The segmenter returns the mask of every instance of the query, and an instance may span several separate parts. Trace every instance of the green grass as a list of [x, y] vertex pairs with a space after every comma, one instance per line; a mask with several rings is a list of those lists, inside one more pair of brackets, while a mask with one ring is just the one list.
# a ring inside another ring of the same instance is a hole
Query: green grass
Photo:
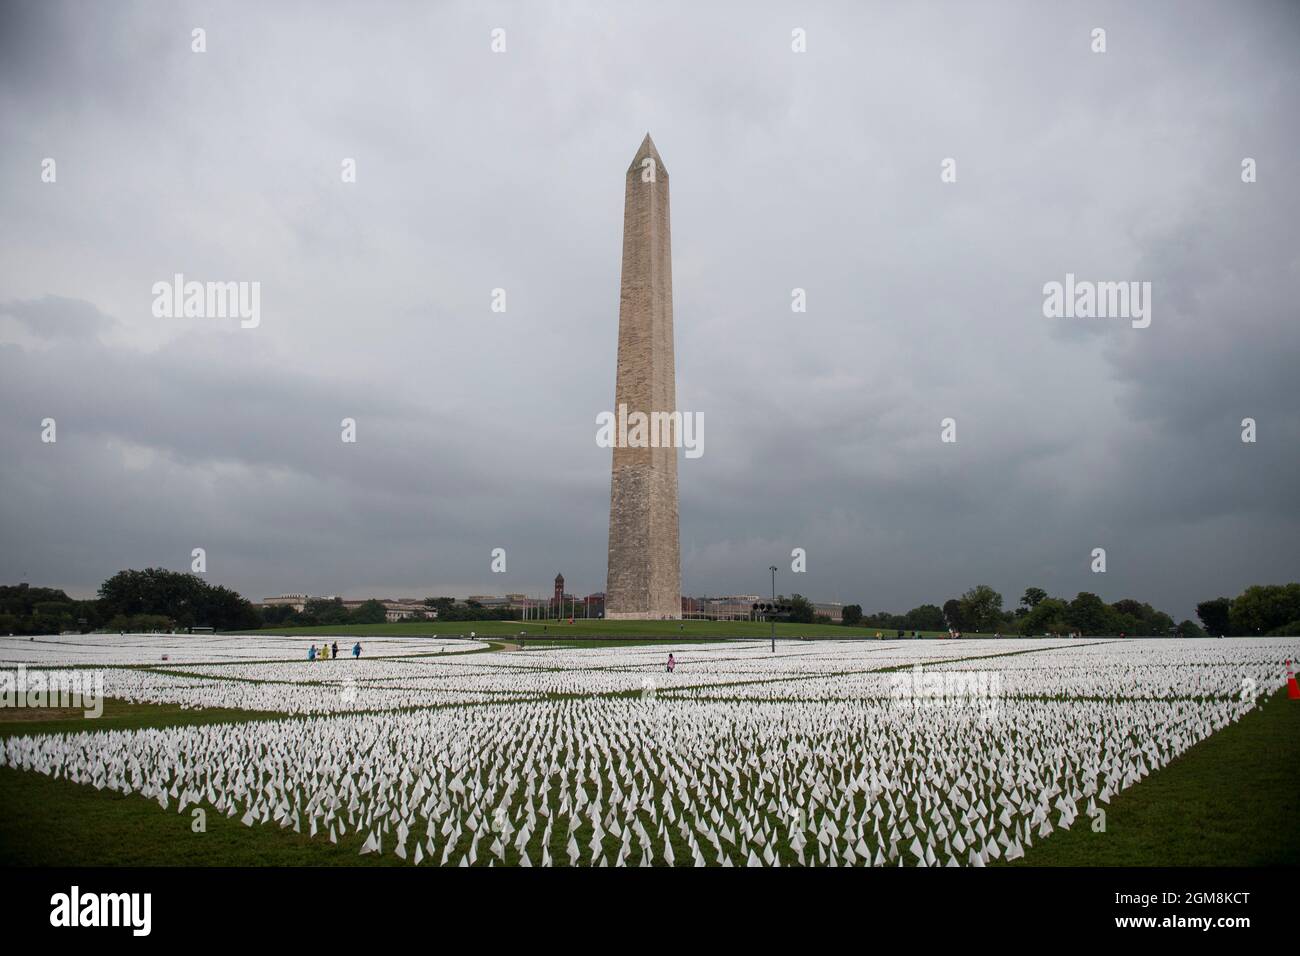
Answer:
[[[770, 636], [772, 625], [762, 622], [740, 621], [612, 621], [578, 619], [572, 624], [562, 621], [496, 621], [442, 622], [431, 620], [377, 624], [278, 628], [242, 633], [272, 635], [363, 637], [437, 635], [443, 637], [467, 636], [472, 632], [478, 636], [517, 637], [522, 630], [531, 639], [535, 638], [575, 639], [585, 642], [591, 638], [601, 638], [616, 643], [621, 639], [646, 638], [684, 638], [709, 639], [742, 638], [761, 639]], [[876, 629], [822, 624], [792, 624], [778, 623], [775, 635], [786, 638], [875, 639]], [[921, 632], [927, 637], [947, 636], [946, 632]], [[894, 632], [882, 631], [884, 638], [896, 637]]]
[[[1300, 829], [1293, 824], [1300, 812], [1300, 706], [1282, 693], [1112, 800], [1107, 809], [1107, 832], [1093, 833], [1083, 815], [1070, 830], [1058, 830], [1029, 849], [1026, 858], [1012, 865], [1051, 866], [1216, 866], [1300, 864]], [[179, 813], [137, 795], [126, 796], [8, 768], [0, 768], [0, 865], [401, 865], [395, 855], [359, 856], [362, 835], [348, 833], [337, 846], [269, 823], [249, 827], [206, 807], [206, 832], [193, 833], [193, 807]], [[165, 726], [258, 719], [268, 716], [244, 711], [194, 711], [167, 705], [139, 705], [108, 701], [102, 719], [11, 720], [0, 723], [0, 735], [146, 726]], [[674, 848], [679, 864], [689, 858], [674, 834]], [[589, 825], [578, 832], [586, 862]], [[484, 865], [491, 856], [481, 844], [479, 860]]]
[[186, 709], [177, 704], [131, 703], [106, 697], [102, 716], [91, 719], [83, 716], [83, 711], [74, 708], [72, 712], [48, 711], [43, 715], [38, 711], [0, 709], [0, 738], [42, 733], [73, 733], [160, 727], [199, 725], [266, 719], [285, 719], [285, 714], [224, 708]]
[[1069, 830], [1056, 830], [1012, 865], [1057, 866], [1245, 866], [1300, 865], [1300, 702], [1289, 701], [1283, 689], [1238, 722], [1220, 731], [1100, 807], [1106, 811], [1106, 833], [1092, 832], [1088, 818], [1082, 815]]
[[390, 853], [384, 858], [358, 855], [363, 836], [350, 834], [335, 845], [318, 835], [315, 839], [272, 824], [247, 826], [206, 806], [205, 832], [196, 832], [193, 806], [177, 814], [174, 800], [169, 811], [138, 795], [126, 795], [9, 768], [0, 768], [0, 866], [275, 866], [380, 865], [398, 862]]

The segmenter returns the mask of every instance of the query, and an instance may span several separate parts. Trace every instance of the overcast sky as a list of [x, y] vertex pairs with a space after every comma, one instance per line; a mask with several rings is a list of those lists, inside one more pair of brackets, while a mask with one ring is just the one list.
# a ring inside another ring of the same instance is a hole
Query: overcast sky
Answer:
[[[209, 579], [256, 599], [289, 591], [364, 596], [544, 592], [558, 570], [577, 594], [605, 589], [610, 451], [595, 444], [596, 414], [613, 406], [624, 172], [648, 129], [671, 175], [678, 405], [705, 418], [704, 456], [679, 462], [683, 591], [694, 594], [766, 592], [773, 563], [779, 590], [899, 612], [988, 582], [1013, 605], [1026, 586], [1143, 599], [1183, 619], [1200, 599], [1300, 578], [1300, 329], [1299, 6], [1288, 3], [617, 4], [3, 3], [0, 24], [0, 581], [59, 586], [86, 597], [115, 570], [153, 565], [188, 571], [193, 547], [206, 548]], [[1044, 318], [1043, 285], [1069, 273], [1088, 280], [1152, 282], [1152, 320]], [[202, 281], [260, 281], [262, 320], [154, 317], [152, 285], [177, 273]], [[807, 550], [807, 574], [790, 573], [793, 547]], [[507, 549], [507, 574], [489, 572], [495, 547]], [[340, 441], [342, 418], [357, 419], [357, 443]], [[1257, 419], [1258, 442], [1241, 442], [1242, 418]], [[807, 289], [807, 313], [791, 312], [793, 288]], [[956, 419], [956, 443], [939, 441], [943, 418]], [[1258, 182], [1242, 183], [1244, 157], [1256, 159]], [[1106, 548], [1107, 573], [1089, 570], [1096, 547]], [[45, 417], [57, 420], [57, 442], [40, 441]], [[206, 29], [206, 53], [191, 52], [193, 28]], [[793, 29], [806, 29], [807, 53], [791, 51]], [[507, 289], [507, 312], [490, 311], [496, 287]], [[56, 183], [41, 182], [43, 159], [56, 160]], [[1106, 53], [1091, 52], [1095, 27], [1106, 29]], [[505, 28], [506, 53], [489, 48], [496, 27]], [[947, 157], [956, 160], [957, 182], [939, 178]]]

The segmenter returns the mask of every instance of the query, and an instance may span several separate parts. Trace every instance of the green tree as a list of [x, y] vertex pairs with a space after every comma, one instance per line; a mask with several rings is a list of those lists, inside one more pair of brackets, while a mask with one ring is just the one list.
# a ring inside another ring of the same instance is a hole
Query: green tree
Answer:
[[861, 605], [855, 604], [851, 604], [844, 607], [842, 611], [842, 623], [847, 626], [857, 626], [862, 622], [863, 616]]
[[1029, 611], [1038, 606], [1048, 595], [1046, 591], [1037, 587], [1028, 587], [1020, 600], [1020, 604]]
[[298, 613], [292, 605], [270, 605], [262, 607], [262, 623], [264, 627], [279, 627], [288, 626], [300, 622]]
[[247, 600], [235, 592], [222, 586], [202, 585], [195, 608], [196, 624], [211, 626], [219, 630], [250, 630], [260, 627], [261, 619], [253, 605]]
[[210, 626], [220, 630], [254, 629], [260, 626], [261, 618], [250, 602], [227, 588], [210, 585], [195, 575], [158, 568], [120, 571], [105, 581], [99, 591], [102, 618], [108, 619], [111, 630], [113, 618], [122, 617], [127, 619], [142, 615], [167, 618], [177, 627]]
[[1111, 605], [1112, 609], [1120, 614], [1129, 616], [1139, 621], [1144, 619], [1150, 610], [1150, 605], [1145, 605], [1133, 599], [1123, 599]]
[[140, 633], [146, 633], [170, 631], [174, 626], [172, 619], [164, 615], [134, 614], [136, 615], [116, 615], [107, 622], [105, 626], [107, 630], [114, 631]]
[[1172, 617], [1162, 611], [1154, 611], [1144, 620], [1145, 632], [1151, 636], [1168, 636], [1176, 631], [1177, 626]]
[[786, 620], [795, 623], [813, 623], [816, 615], [815, 607], [808, 599], [797, 593], [793, 593], [788, 600], [781, 603], [788, 603], [792, 608]]
[[1099, 596], [1090, 592], [1080, 592], [1067, 608], [1065, 618], [1068, 626], [1079, 633], [1087, 635], [1096, 635], [1105, 634], [1111, 631], [1110, 609]]
[[1070, 629], [1067, 619], [1068, 604], [1062, 599], [1049, 597], [1042, 600], [1027, 614], [1019, 622], [1019, 630], [1022, 635], [1031, 636], [1049, 633], [1063, 633]]
[[938, 606], [931, 604], [923, 604], [909, 611], [904, 617], [904, 628], [909, 630], [930, 631], [941, 631], [946, 629], [944, 618], [944, 611]]
[[310, 598], [305, 602], [303, 611], [301, 616], [304, 623], [314, 625], [341, 625], [349, 622], [349, 614], [340, 597], [331, 598]]
[[0, 633], [29, 634], [47, 633], [53, 630], [72, 630], [89, 631], [105, 623], [100, 610], [100, 602], [73, 600], [61, 589], [32, 587], [26, 583], [10, 586], [0, 586]]
[[960, 600], [960, 613], [965, 629], [972, 629], [982, 632], [992, 632], [1000, 629], [1003, 625], [1002, 610], [1003, 596], [987, 585], [979, 585], [965, 593]]
[[946, 626], [958, 631], [966, 630], [963, 618], [963, 613], [962, 602], [957, 599], [950, 599], [943, 604], [942, 613], [945, 620]]
[[1226, 635], [1230, 629], [1230, 616], [1231, 600], [1225, 596], [1201, 602], [1196, 607], [1196, 613], [1207, 632], [1212, 635]]
[[1250, 586], [1231, 602], [1229, 621], [1232, 633], [1239, 635], [1267, 634], [1271, 630], [1285, 626], [1291, 621], [1300, 620], [1300, 583], [1283, 585]]
[[386, 608], [380, 600], [371, 599], [364, 602], [351, 611], [348, 616], [349, 623], [358, 624], [381, 624], [386, 622], [387, 618]]
[[1124, 599], [1109, 606], [1112, 612], [1106, 633], [1121, 633], [1137, 636], [1167, 636], [1176, 629], [1174, 620], [1166, 614], [1153, 608], [1149, 603], [1140, 602], [1134, 599]]

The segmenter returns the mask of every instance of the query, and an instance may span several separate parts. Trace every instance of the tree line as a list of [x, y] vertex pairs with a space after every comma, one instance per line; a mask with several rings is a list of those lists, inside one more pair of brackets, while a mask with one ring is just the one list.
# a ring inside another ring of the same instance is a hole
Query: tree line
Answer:
[[97, 599], [75, 600], [60, 589], [33, 587], [28, 585], [0, 586], [0, 633], [25, 634], [44, 634], [68, 631], [88, 632], [97, 630], [142, 631], [182, 630], [196, 626], [227, 630], [259, 629], [263, 617], [249, 601], [228, 588], [206, 583], [197, 576], [158, 568], [119, 571], [100, 586]]
[[[263, 627], [275, 627], [386, 623], [386, 609], [382, 601], [370, 599], [350, 610], [346, 607], [340, 597], [327, 598], [308, 598], [300, 612], [290, 605], [267, 606], [263, 610]], [[478, 601], [469, 601], [462, 604], [449, 597], [426, 597], [423, 602], [424, 606], [436, 612], [438, 621], [471, 621], [519, 619], [521, 613], [518, 609], [504, 608], [486, 608]]]
[[889, 631], [957, 631], [968, 634], [996, 634], [1030, 636], [1052, 634], [1151, 636], [1257, 635], [1300, 636], [1300, 583], [1283, 585], [1253, 585], [1236, 598], [1216, 598], [1196, 605], [1200, 625], [1188, 619], [1177, 624], [1171, 616], [1135, 599], [1127, 598], [1109, 604], [1092, 592], [1080, 592], [1072, 599], [1051, 596], [1041, 587], [1027, 587], [1016, 608], [1005, 608], [1002, 595], [988, 585], [979, 585], [941, 605], [923, 604], [901, 615], [882, 612], [865, 616], [860, 605], [847, 605], [843, 610], [843, 625]]
[[[353, 608], [346, 607], [341, 598], [308, 598], [300, 612], [290, 605], [273, 605], [260, 608], [228, 588], [207, 583], [196, 575], [159, 568], [120, 571], [102, 583], [94, 600], [73, 599], [61, 589], [22, 585], [0, 586], [0, 633], [30, 635], [68, 632], [115, 631], [142, 632], [184, 630], [194, 627], [211, 627], [220, 631], [247, 630], [271, 627], [386, 623], [387, 611], [381, 600], [368, 600]], [[518, 618], [520, 611], [506, 608], [486, 608], [474, 600], [460, 605], [451, 597], [428, 597], [424, 602], [443, 621], [468, 621]]]
[[1199, 603], [1196, 608], [1197, 614], [1210, 634], [1288, 636], [1300, 636], [1300, 583], [1290, 583], [1285, 585], [1255, 585], [1248, 587], [1235, 598], [1220, 597]]
[[[988, 585], [979, 585], [941, 605], [923, 604], [901, 615], [884, 612], [866, 615], [858, 603], [844, 606], [842, 625], [885, 631], [917, 632], [954, 630], [967, 634], [1041, 635], [1054, 634], [1153, 636], [1183, 635], [1300, 636], [1300, 583], [1249, 586], [1236, 598], [1218, 597], [1196, 605], [1200, 626], [1188, 619], [1178, 624], [1167, 614], [1132, 598], [1108, 604], [1092, 592], [1080, 592], [1072, 599], [1054, 597], [1038, 586], [1027, 588], [1015, 608], [1005, 609], [1002, 595]], [[0, 633], [33, 634], [102, 630], [141, 631], [184, 630], [197, 625], [227, 631], [270, 627], [385, 623], [386, 610], [382, 602], [372, 599], [350, 610], [340, 598], [309, 598], [300, 612], [291, 606], [257, 607], [232, 590], [205, 582], [194, 574], [151, 568], [118, 572], [101, 585], [95, 600], [75, 600], [59, 589], [15, 585], [0, 587]], [[473, 600], [462, 604], [449, 597], [427, 597], [424, 602], [443, 622], [517, 619], [518, 609], [486, 608]], [[829, 623], [831, 618], [817, 613], [811, 601], [798, 593], [777, 600], [790, 609], [775, 619], [797, 623]]]

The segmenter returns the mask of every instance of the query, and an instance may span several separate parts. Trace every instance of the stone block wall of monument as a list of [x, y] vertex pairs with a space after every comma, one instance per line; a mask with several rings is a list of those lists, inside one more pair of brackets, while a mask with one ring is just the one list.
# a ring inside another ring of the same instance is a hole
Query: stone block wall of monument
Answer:
[[[671, 265], [671, 240], [668, 174], [648, 133], [628, 170], [626, 181], [615, 414], [625, 405], [628, 413], [676, 412]], [[612, 464], [608, 572], [605, 613], [607, 619], [660, 619], [681, 617], [677, 457], [678, 436], [673, 433], [670, 447], [642, 448], [615, 446]], [[647, 179], [645, 159], [652, 160], [653, 176]]]

